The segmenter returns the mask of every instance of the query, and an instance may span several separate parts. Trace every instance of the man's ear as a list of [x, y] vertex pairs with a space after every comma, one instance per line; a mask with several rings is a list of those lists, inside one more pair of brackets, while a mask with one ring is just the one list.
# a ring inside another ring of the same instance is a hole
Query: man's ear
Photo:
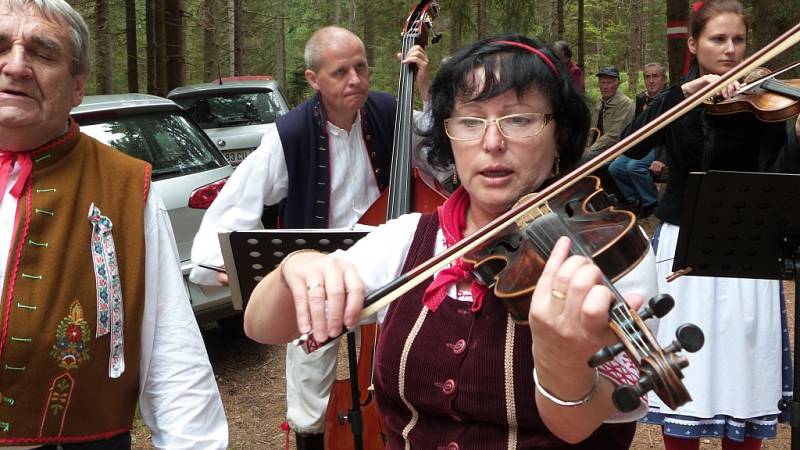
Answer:
[[85, 81], [87, 77], [87, 74], [79, 74], [75, 76], [75, 84], [73, 94], [73, 107], [77, 106], [81, 103], [83, 98], [85, 94]]
[[304, 73], [306, 79], [310, 86], [315, 90], [319, 90], [319, 86], [317, 82], [317, 76], [315, 72], [310, 69], [306, 69]]
[[696, 55], [697, 51], [696, 41], [693, 37], [689, 37], [687, 40], [687, 45], [690, 52], [694, 55]]

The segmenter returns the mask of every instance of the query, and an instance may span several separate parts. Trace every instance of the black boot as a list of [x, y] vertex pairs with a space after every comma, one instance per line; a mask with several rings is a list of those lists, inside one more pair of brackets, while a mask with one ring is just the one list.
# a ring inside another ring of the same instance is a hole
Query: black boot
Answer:
[[324, 450], [324, 434], [302, 434], [295, 432], [296, 440], [296, 446], [297, 450]]

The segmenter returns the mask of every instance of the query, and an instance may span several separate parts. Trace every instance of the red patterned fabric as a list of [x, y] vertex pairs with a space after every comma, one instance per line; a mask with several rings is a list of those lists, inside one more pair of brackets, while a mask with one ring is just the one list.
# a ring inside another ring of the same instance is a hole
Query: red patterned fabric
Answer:
[[[468, 193], [460, 186], [438, 210], [439, 221], [447, 246], [452, 246], [463, 238], [463, 231], [466, 225], [466, 212], [470, 202]], [[449, 286], [463, 279], [471, 277], [473, 266], [464, 262], [461, 257], [436, 275], [434, 280], [426, 290], [423, 299], [423, 304], [428, 307], [431, 311], [435, 312], [444, 300]], [[471, 289], [473, 298], [472, 311], [478, 311], [481, 307], [487, 290], [485, 286], [472, 280]]]

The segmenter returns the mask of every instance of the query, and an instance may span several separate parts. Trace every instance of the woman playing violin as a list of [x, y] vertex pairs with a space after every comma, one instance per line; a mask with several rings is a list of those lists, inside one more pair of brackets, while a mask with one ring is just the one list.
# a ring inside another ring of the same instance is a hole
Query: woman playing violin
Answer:
[[[669, 409], [658, 399], [651, 396], [651, 411], [645, 422], [662, 424], [667, 449], [698, 449], [700, 436], [722, 438], [722, 449], [759, 449], [762, 439], [776, 436], [778, 403], [783, 393], [791, 389], [791, 360], [788, 353], [784, 299], [779, 281], [702, 277], [681, 277], [667, 284], [665, 278], [671, 271], [689, 172], [711, 170], [784, 172], [800, 170], [800, 151], [793, 140], [791, 145], [786, 145], [786, 124], [761, 122], [753, 114], [712, 115], [698, 107], [627, 153], [638, 158], [655, 145], [665, 145], [670, 163], [670, 175], [666, 190], [654, 214], [663, 222], [654, 238], [658, 264], [660, 292], [672, 295], [676, 300], [675, 310], [662, 320], [658, 340], [663, 344], [674, 338], [665, 331], [679, 323], [690, 322], [697, 324], [705, 333], [707, 343], [699, 352], [690, 355], [685, 383], [694, 400], [676, 410]], [[638, 117], [622, 135], [627, 136], [732, 68], [744, 58], [747, 34], [747, 20], [742, 6], [735, 0], [706, 1], [690, 18], [688, 47], [694, 58], [688, 76], [655, 98], [646, 112]], [[721, 92], [726, 99], [734, 94], [739, 85], [735, 83]]]
[[[634, 382], [639, 375], [626, 356], [620, 356], [596, 370], [586, 364], [590, 356], [613, 339], [608, 327], [610, 292], [601, 282], [600, 270], [586, 258], [569, 255], [570, 240], [562, 238], [554, 247], [532, 297], [527, 324], [519, 325], [470, 275], [470, 268], [460, 259], [435, 275], [433, 280], [410, 290], [381, 313], [382, 327], [376, 355], [376, 396], [388, 429], [388, 448], [481, 448], [485, 449], [534, 448], [628, 449], [635, 429], [633, 421], [644, 414], [645, 403], [627, 416], [614, 410], [610, 395], [615, 384]], [[507, 211], [522, 194], [535, 191], [553, 175], [570, 169], [580, 159], [590, 115], [579, 94], [572, 88], [568, 73], [549, 47], [518, 35], [484, 40], [456, 53], [440, 70], [431, 88], [433, 129], [428, 137], [431, 163], [441, 168], [454, 166], [461, 185], [436, 214], [407, 214], [378, 228], [347, 251], [325, 255], [309, 251], [288, 256], [282, 265], [258, 284], [245, 313], [245, 331], [251, 338], [264, 343], [285, 342], [309, 330], [320, 343], [357, 323], [366, 293], [377, 289]], [[633, 305], [655, 292], [654, 260], [650, 253], [617, 284]]]

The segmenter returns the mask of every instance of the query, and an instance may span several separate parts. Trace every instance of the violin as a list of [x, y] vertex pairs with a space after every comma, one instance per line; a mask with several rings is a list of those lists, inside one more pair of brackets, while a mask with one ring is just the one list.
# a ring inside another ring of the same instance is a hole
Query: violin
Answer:
[[676, 408], [692, 399], [680, 380], [683, 376], [681, 370], [689, 365], [687, 358], [677, 353], [680, 349], [695, 353], [704, 343], [703, 332], [692, 323], [681, 326], [676, 334], [677, 340], [666, 350], [662, 349], [644, 322], [651, 317], [663, 317], [673, 308], [674, 300], [666, 294], [652, 299], [640, 315], [631, 310], [613, 283], [638, 264], [647, 255], [649, 243], [639, 228], [634, 213], [615, 209], [597, 177], [589, 176], [579, 180], [548, 202], [515, 222], [484, 246], [464, 256], [465, 261], [474, 265], [474, 277], [491, 289], [489, 294], [502, 303], [516, 323], [527, 324], [532, 294], [552, 249], [561, 236], [570, 236], [572, 253], [591, 258], [604, 274], [603, 283], [614, 294], [610, 314], [610, 327], [620, 340], [619, 344], [601, 349], [589, 360], [589, 366], [597, 368], [625, 350], [638, 363], [641, 382], [636, 386], [618, 386], [611, 397], [617, 409], [625, 413], [639, 408], [641, 396], [652, 389], [670, 408]]
[[[373, 395], [372, 381], [373, 375], [373, 359], [378, 333], [377, 324], [361, 325], [360, 351], [356, 363], [355, 338], [353, 333], [348, 333], [348, 355], [351, 379], [335, 379], [330, 395], [325, 420], [324, 447], [329, 450], [362, 449], [378, 450], [385, 447], [385, 426]], [[447, 196], [443, 189], [437, 186], [433, 177], [412, 167], [413, 87], [415, 72], [413, 67], [401, 64], [397, 111], [395, 120], [389, 186], [370, 207], [359, 220], [361, 224], [378, 225], [412, 211], [430, 212], [443, 203]], [[403, 34], [402, 55], [404, 59], [413, 45], [425, 45], [428, 33], [438, 12], [438, 1], [428, 0], [419, 3], [408, 16]]]
[[[571, 230], [562, 214], [550, 214], [554, 207], [547, 202], [566, 206], [560, 207], [568, 217], [592, 216], [587, 213], [594, 208], [591, 204], [572, 200], [576, 196], [568, 194], [574, 185], [594, 171], [689, 112], [748, 72], [800, 42], [800, 23], [752, 55], [715, 81], [705, 86], [657, 118], [536, 193], [523, 198], [512, 208], [444, 251], [367, 295], [361, 318], [372, 316], [390, 303], [425, 281], [457, 259], [479, 251], [516, 227], [528, 238], [550, 228], [566, 234], [577, 244], [576, 250], [588, 257], [597, 256], [597, 252], [585, 248], [605, 248], [608, 243], [598, 242], [593, 247], [585, 245], [584, 240], [599, 233], [591, 232], [582, 236]], [[625, 410], [639, 404], [639, 396], [652, 390], [672, 409], [688, 401], [690, 397], [680, 380], [687, 361], [677, 353], [684, 347], [688, 352], [702, 343], [702, 339], [693, 328], [684, 326], [677, 330], [678, 341], [662, 349], [643, 323], [643, 318], [662, 315], [670, 308], [670, 299], [652, 298], [640, 317], [618, 296], [609, 280], [605, 282], [616, 298], [610, 311], [609, 325], [621, 342], [600, 350], [588, 363], [595, 367], [622, 351], [626, 352], [640, 368], [640, 381], [635, 385], [625, 385], [618, 387], [613, 399], [618, 409]], [[306, 333], [295, 340], [294, 344], [309, 352], [323, 344], [315, 342], [310, 334]], [[517, 258], [518, 264], [537, 259], [546, 260], [546, 250], [526, 258]], [[535, 272], [526, 285], [535, 289]], [[610, 227], [619, 230], [626, 228], [612, 221]], [[539, 216], [547, 217], [545, 221], [531, 220]], [[531, 239], [536, 247], [543, 247], [541, 243]], [[501, 247], [513, 247], [501, 240]], [[495, 287], [506, 283], [495, 280]], [[598, 232], [604, 231], [605, 226], [599, 226]], [[528, 232], [533, 225], [535, 233]]]
[[766, 74], [739, 88], [736, 95], [728, 99], [716, 98], [704, 102], [705, 109], [709, 114], [722, 115], [749, 112], [755, 114], [759, 120], [767, 122], [777, 122], [786, 120], [800, 112], [800, 79], [778, 80], [777, 75], [800, 65], [800, 60], [771, 73]]

